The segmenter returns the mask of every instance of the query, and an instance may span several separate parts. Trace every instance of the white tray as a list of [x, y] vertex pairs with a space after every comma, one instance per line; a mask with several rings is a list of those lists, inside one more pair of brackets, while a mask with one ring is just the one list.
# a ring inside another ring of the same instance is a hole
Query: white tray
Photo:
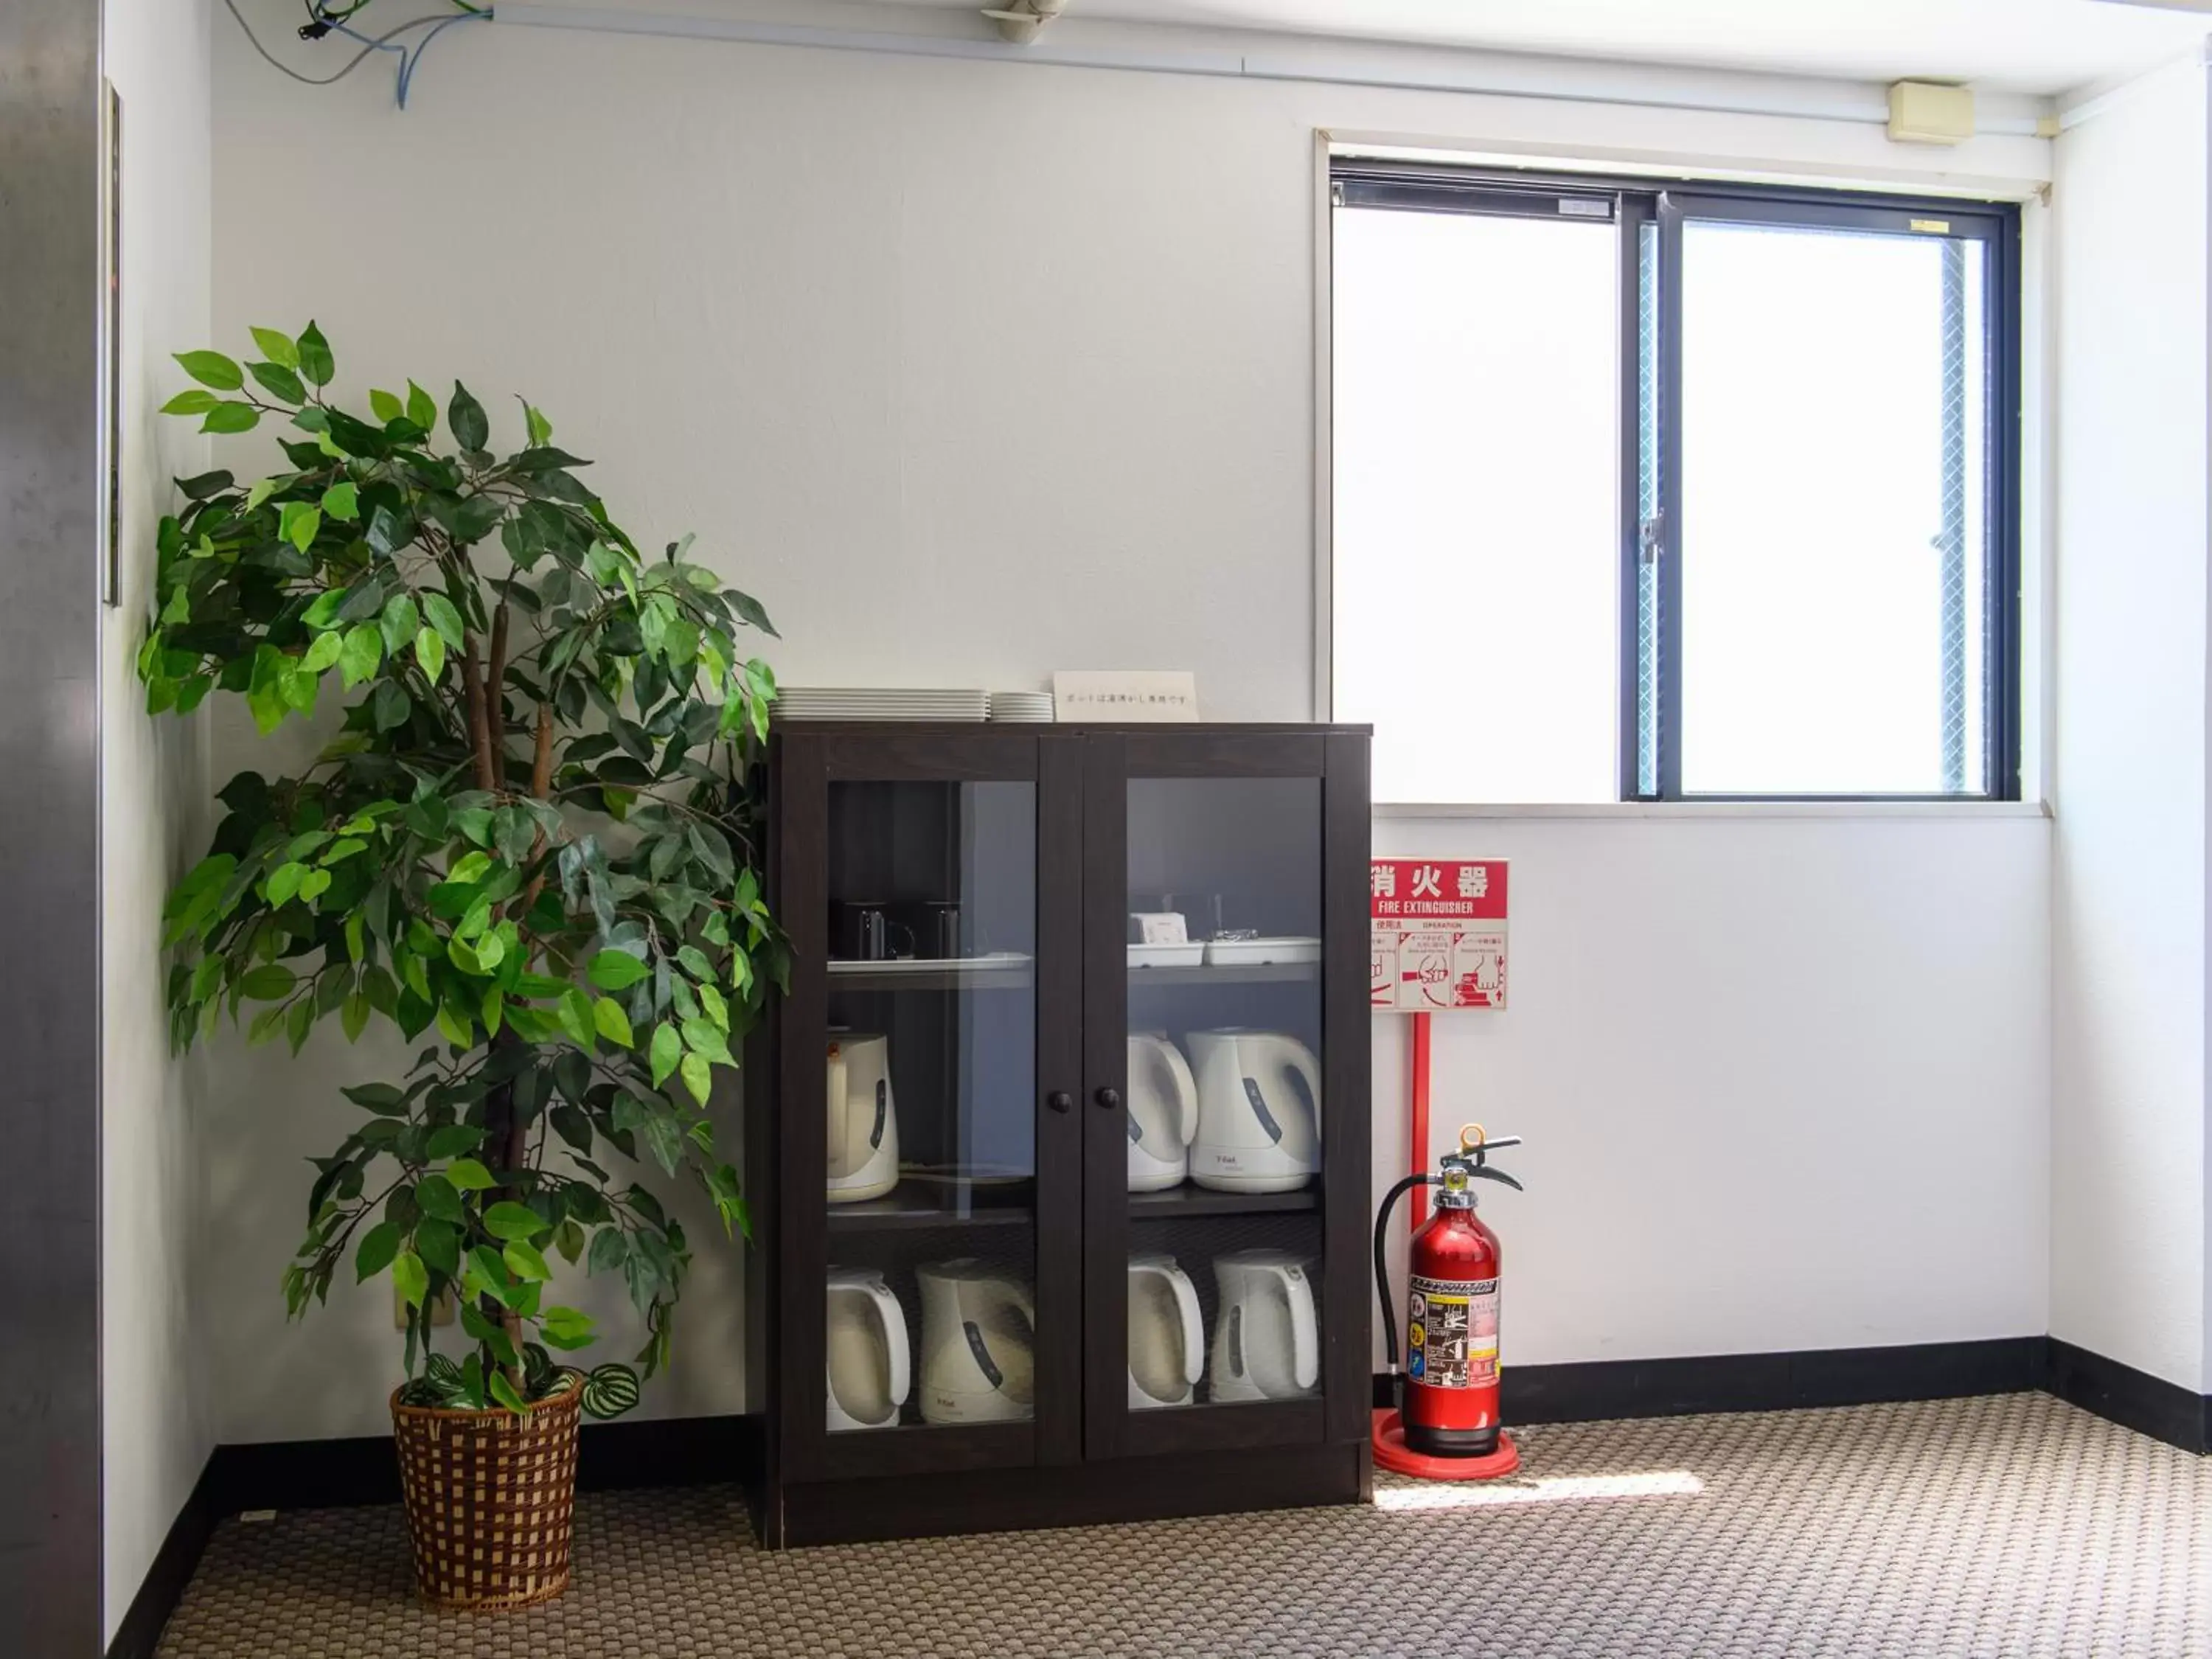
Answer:
[[1209, 941], [1204, 945], [1204, 961], [1208, 966], [1244, 966], [1318, 963], [1321, 958], [1321, 939], [1312, 937], [1285, 936]]
[[977, 956], [952, 958], [893, 958], [870, 960], [832, 959], [825, 964], [831, 976], [846, 974], [981, 974], [1027, 966], [1033, 959], [1027, 954], [1017, 952], [994, 952]]
[[1203, 940], [1172, 943], [1131, 944], [1127, 946], [1129, 968], [1170, 967], [1194, 967], [1201, 965], [1205, 958], [1206, 947]]

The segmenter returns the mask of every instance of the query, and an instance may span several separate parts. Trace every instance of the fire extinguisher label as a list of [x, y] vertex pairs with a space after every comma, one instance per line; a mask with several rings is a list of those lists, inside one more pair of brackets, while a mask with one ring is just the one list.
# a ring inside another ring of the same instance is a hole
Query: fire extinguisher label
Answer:
[[1408, 1376], [1431, 1388], [1460, 1389], [1495, 1386], [1498, 1375], [1499, 1285], [1497, 1279], [1475, 1281], [1439, 1280], [1417, 1276], [1411, 1279], [1407, 1322]]

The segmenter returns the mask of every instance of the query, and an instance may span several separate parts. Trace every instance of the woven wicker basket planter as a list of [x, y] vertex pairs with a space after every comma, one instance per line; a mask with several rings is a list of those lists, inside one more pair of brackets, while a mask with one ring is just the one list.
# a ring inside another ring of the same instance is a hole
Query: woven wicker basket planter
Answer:
[[434, 1606], [479, 1609], [515, 1608], [554, 1599], [568, 1587], [582, 1387], [580, 1376], [574, 1386], [520, 1415], [503, 1410], [481, 1412], [402, 1405], [395, 1390], [392, 1406], [407, 1520], [420, 1591]]

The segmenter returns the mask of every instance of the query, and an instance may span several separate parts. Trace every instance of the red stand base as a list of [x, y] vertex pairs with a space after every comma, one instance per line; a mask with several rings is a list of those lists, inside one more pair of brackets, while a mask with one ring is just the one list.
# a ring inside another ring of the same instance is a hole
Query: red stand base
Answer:
[[1500, 1478], [1515, 1473], [1521, 1464], [1517, 1448], [1510, 1436], [1501, 1430], [1496, 1449], [1487, 1455], [1461, 1457], [1436, 1456], [1412, 1451], [1406, 1443], [1398, 1411], [1384, 1408], [1372, 1413], [1371, 1443], [1375, 1462], [1380, 1468], [1416, 1478], [1439, 1480], [1478, 1480]]

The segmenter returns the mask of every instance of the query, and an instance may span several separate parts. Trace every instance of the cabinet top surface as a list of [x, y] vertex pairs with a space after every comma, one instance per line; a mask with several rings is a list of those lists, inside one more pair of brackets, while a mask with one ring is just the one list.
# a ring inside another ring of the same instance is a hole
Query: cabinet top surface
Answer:
[[1054, 732], [1158, 737], [1229, 735], [1338, 735], [1372, 737], [1371, 725], [1299, 722], [1170, 722], [857, 720], [776, 720], [770, 727], [770, 737], [922, 736], [990, 734], [1015, 738], [1030, 738]]

